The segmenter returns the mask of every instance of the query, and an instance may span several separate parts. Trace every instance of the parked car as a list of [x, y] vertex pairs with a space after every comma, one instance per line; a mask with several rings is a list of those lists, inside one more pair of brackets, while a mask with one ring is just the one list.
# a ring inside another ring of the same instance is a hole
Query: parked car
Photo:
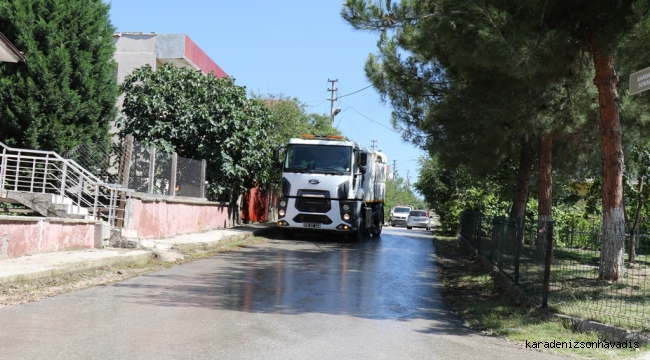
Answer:
[[424, 228], [427, 230], [431, 230], [430, 223], [429, 213], [425, 210], [412, 210], [409, 214], [407, 219], [406, 224], [407, 229], [418, 228]]
[[394, 227], [399, 225], [400, 226], [407, 226], [406, 221], [409, 213], [413, 210], [413, 206], [403, 205], [399, 205], [392, 208], [390, 212], [389, 220], [390, 226]]

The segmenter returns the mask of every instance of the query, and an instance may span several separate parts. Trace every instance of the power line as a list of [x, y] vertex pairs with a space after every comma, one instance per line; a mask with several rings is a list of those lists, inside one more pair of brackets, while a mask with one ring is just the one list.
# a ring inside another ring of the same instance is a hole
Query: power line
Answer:
[[373, 86], [371, 85], [370, 85], [366, 87], [351, 93], [340, 96], [337, 98], [339, 99], [343, 97], [344, 97], [355, 94], [362, 91], [367, 89]]
[[[349, 109], [351, 109], [358, 113], [360, 115], [364, 117], [372, 122], [376, 123], [384, 127], [389, 130], [399, 134], [400, 132], [397, 130], [393, 128], [390, 128], [383, 124], [370, 118], [367, 116], [361, 113], [353, 107], [348, 107], [341, 112], [343, 112]], [[399, 126], [400, 130], [405, 131], [400, 127]]]

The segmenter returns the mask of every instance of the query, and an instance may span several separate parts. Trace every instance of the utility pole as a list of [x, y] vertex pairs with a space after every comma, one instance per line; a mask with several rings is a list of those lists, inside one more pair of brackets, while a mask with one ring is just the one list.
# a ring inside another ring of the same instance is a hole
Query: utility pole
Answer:
[[375, 144], [377, 141], [378, 140], [371, 140], [372, 144], [373, 142], [372, 146], [372, 150], [374, 151], [376, 147]]
[[409, 181], [410, 179], [409, 170], [407, 170], [407, 177], [406, 175], [407, 181], [407, 188], [411, 187], [410, 186], [410, 182]]
[[393, 160], [393, 179], [396, 179], [397, 174], [396, 161], [397, 160]]
[[331, 82], [331, 89], [326, 90], [331, 92], [331, 98], [329, 99], [331, 102], [331, 114], [330, 112], [331, 119], [331, 124], [330, 124], [333, 128], [334, 118], [335, 114], [334, 103], [337, 99], [335, 96], [335, 91], [339, 90], [335, 88], [335, 83], [339, 81], [336, 79], [332, 80], [328, 79], [328, 82]]

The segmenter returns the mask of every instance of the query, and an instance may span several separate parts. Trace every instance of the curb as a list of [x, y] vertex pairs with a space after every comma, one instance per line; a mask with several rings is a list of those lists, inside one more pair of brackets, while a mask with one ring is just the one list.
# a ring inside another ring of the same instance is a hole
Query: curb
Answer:
[[177, 244], [171, 247], [170, 250], [178, 252], [185, 255], [198, 250], [207, 251], [226, 245], [226, 246], [238, 241], [244, 240], [251, 237], [266, 234], [270, 232], [277, 231], [277, 228], [270, 227], [268, 228], [262, 228], [246, 233], [227, 236], [216, 241], [195, 243]]
[[43, 270], [23, 273], [19, 274], [2, 276], [0, 279], [0, 285], [5, 285], [15, 283], [20, 283], [52, 278], [64, 275], [72, 274], [85, 271], [94, 270], [107, 266], [122, 266], [146, 264], [154, 258], [153, 252], [141, 250], [133, 253], [97, 259], [68, 263], [62, 266]]
[[613, 326], [604, 324], [589, 320], [574, 317], [566, 315], [549, 312], [548, 315], [570, 322], [573, 328], [581, 333], [593, 331], [598, 332], [605, 335], [606, 339], [611, 342], [615, 342], [636, 341], [643, 345], [650, 343], [650, 334], [646, 332], [640, 332], [630, 331], [623, 328]]
[[[42, 270], [38, 270], [0, 276], [0, 286], [15, 283], [21, 283], [52, 278], [60, 276], [98, 269], [107, 266], [118, 266], [141, 265], [160, 259], [159, 253], [161, 249], [136, 249], [123, 254], [109, 255], [103, 258], [79, 260], [62, 264], [59, 266], [55, 266]], [[197, 250], [209, 250], [256, 236], [274, 232], [278, 228], [270, 227], [265, 227], [241, 234], [226, 236], [216, 241], [212, 242], [191, 243], [179, 245], [175, 245], [169, 250], [183, 254], [187, 254]]]

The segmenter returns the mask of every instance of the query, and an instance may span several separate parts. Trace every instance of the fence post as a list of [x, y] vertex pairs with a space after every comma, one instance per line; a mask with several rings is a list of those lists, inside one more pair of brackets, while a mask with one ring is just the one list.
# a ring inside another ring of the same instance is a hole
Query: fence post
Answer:
[[544, 272], [543, 293], [542, 304], [542, 308], [547, 309], [548, 307], [548, 300], [550, 277], [550, 271], [552, 254], [553, 238], [553, 220], [548, 220], [546, 223], [546, 235], [547, 245], [545, 263]]
[[14, 187], [14, 191], [18, 191], [18, 186], [20, 174], [21, 158], [21, 151], [18, 151], [17, 158], [16, 167], [15, 180]]
[[498, 221], [501, 230], [499, 239], [498, 250], [497, 266], [501, 271], [503, 268], [503, 256], [505, 244], [507, 237], [507, 233], [508, 227], [507, 220], [504, 218]]
[[515, 285], [518, 285], [519, 279], [520, 256], [520, 252], [522, 244], [520, 240], [522, 237], [522, 220], [521, 216], [517, 216], [516, 221], [516, 232], [515, 247], [514, 270], [514, 279]]
[[3, 145], [2, 159], [0, 162], [0, 189], [4, 189], [5, 178], [6, 176], [7, 156], [6, 152], [8, 151], [6, 149]]
[[170, 195], [172, 196], [176, 196], [176, 192], [177, 172], [177, 159], [178, 157], [176, 152], [173, 152], [172, 155], [171, 173], [170, 186]]
[[207, 163], [205, 159], [201, 159], [201, 173], [200, 192], [200, 198], [205, 198], [205, 184]]
[[155, 162], [156, 148], [152, 146], [150, 149], [150, 153], [149, 174], [148, 194], [153, 194], [154, 182]]
[[61, 185], [60, 190], [60, 194], [62, 197], [62, 199], [65, 195], [65, 191], [67, 178], [67, 160], [64, 160], [62, 168]]
[[482, 214], [480, 213], [478, 214], [478, 218], [477, 225], [478, 223], [476, 234], [476, 247], [479, 254], [482, 254], [481, 234], [482, 220]]
[[[132, 134], [127, 134], [122, 147], [122, 151], [119, 168], [121, 188], [128, 188], [129, 184], [132, 153], [134, 146], [134, 138]], [[123, 191], [119, 191], [120, 196], [118, 208], [116, 216], [117, 220], [115, 225], [118, 227], [122, 227], [124, 218], [126, 203], [126, 193]], [[97, 191], [99, 192], [99, 187]]]
[[[49, 163], [49, 152], [46, 156], [44, 166], [43, 180], [42, 193], [45, 193], [46, 191], [47, 175]], [[1, 189], [1, 185], [0, 187]]]

